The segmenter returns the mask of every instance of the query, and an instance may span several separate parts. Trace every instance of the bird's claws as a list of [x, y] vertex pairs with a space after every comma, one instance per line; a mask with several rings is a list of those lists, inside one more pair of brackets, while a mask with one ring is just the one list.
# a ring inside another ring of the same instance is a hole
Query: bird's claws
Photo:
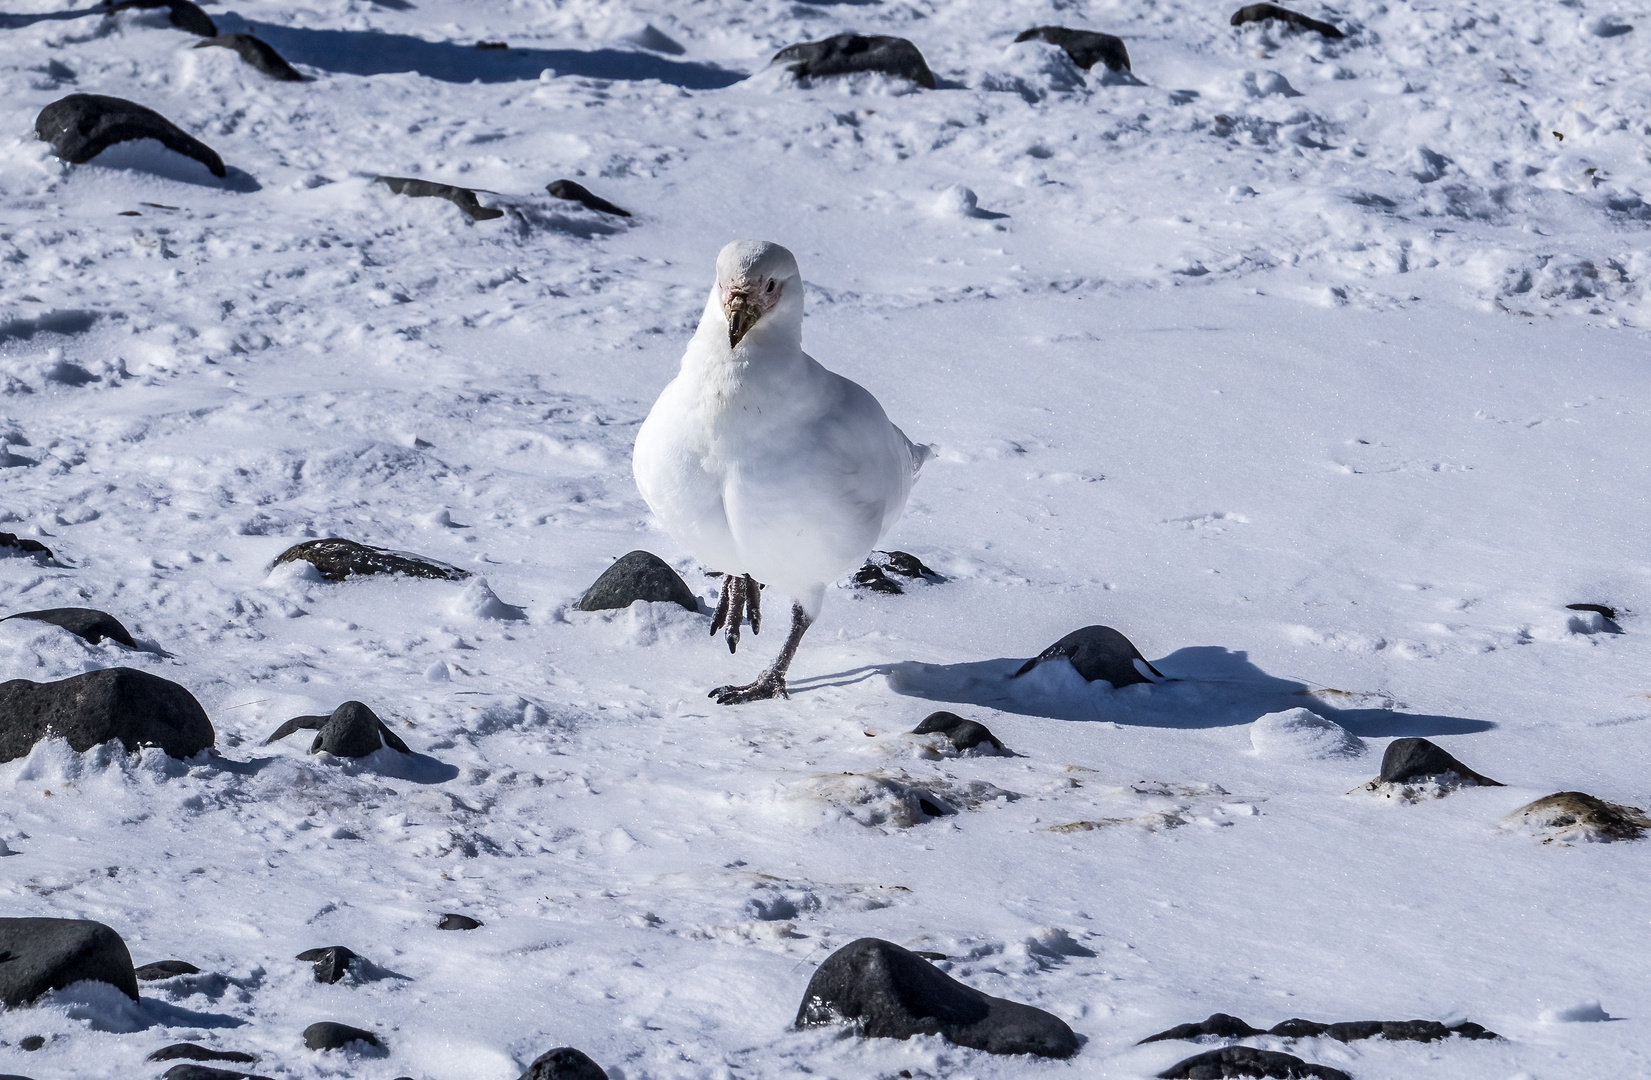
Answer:
[[731, 705], [778, 698], [790, 699], [784, 678], [765, 673], [754, 682], [743, 686], [727, 685], [715, 688], [708, 692], [707, 696], [714, 699], [718, 705]]

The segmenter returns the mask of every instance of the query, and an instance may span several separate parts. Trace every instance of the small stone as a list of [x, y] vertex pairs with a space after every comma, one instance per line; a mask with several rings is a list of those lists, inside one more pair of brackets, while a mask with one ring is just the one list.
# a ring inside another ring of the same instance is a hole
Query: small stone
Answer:
[[1196, 1023], [1184, 1023], [1140, 1040], [1139, 1045], [1160, 1041], [1194, 1039], [1202, 1037], [1243, 1038], [1261, 1034], [1260, 1030], [1252, 1027], [1238, 1017], [1222, 1013], [1213, 1013], [1203, 1021]]
[[606, 1072], [584, 1053], [572, 1047], [558, 1047], [539, 1056], [517, 1080], [609, 1080]]
[[473, 220], [490, 220], [505, 216], [502, 209], [480, 206], [474, 190], [415, 178], [380, 176], [375, 181], [388, 187], [393, 193], [410, 197], [436, 197], [445, 199], [455, 204]]
[[53, 990], [61, 989], [81, 980], [93, 980], [111, 984], [135, 1001], [139, 998], [137, 982], [126, 945], [112, 928], [91, 920], [32, 918], [0, 918], [0, 1004], [8, 1008], [24, 1005]]
[[956, 1044], [999, 1054], [1027, 1054], [1063, 1058], [1075, 1054], [1080, 1047], [1076, 1036], [1062, 1020], [1040, 1009], [984, 994], [950, 978], [929, 962], [890, 942], [864, 937], [841, 948], [824, 960], [811, 978], [794, 1023], [799, 1028], [836, 1024], [850, 1024], [863, 1037], [906, 1039], [919, 1034], [941, 1036]]
[[1268, 1030], [1267, 1034], [1284, 1038], [1305, 1038], [1322, 1036], [1328, 1028], [1328, 1024], [1297, 1018], [1292, 1018], [1276, 1025]]
[[1327, 38], [1338, 39], [1345, 37], [1344, 33], [1334, 25], [1311, 18], [1307, 16], [1271, 3], [1257, 3], [1244, 6], [1234, 13], [1229, 22], [1234, 27], [1248, 23], [1272, 20], [1282, 22], [1293, 29], [1316, 32]]
[[38, 541], [27, 538], [21, 538], [12, 533], [0, 532], [0, 549], [10, 549], [7, 554], [14, 552], [22, 554], [30, 554], [40, 556], [49, 559], [55, 559], [53, 552], [46, 546]]
[[1121, 38], [1108, 34], [1044, 25], [1021, 32], [1015, 39], [1016, 43], [1032, 40], [1041, 40], [1061, 48], [1077, 66], [1086, 70], [1090, 69], [1099, 61], [1109, 70], [1114, 72], [1131, 70], [1130, 60], [1124, 43]]
[[339, 1049], [353, 1042], [359, 1041], [373, 1047], [381, 1046], [380, 1040], [373, 1032], [336, 1022], [319, 1022], [310, 1025], [304, 1030], [303, 1037], [307, 1048], [320, 1051]]
[[269, 745], [300, 730], [318, 730], [309, 750], [312, 754], [325, 751], [339, 757], [364, 757], [386, 745], [404, 754], [411, 754], [410, 749], [369, 707], [358, 701], [346, 701], [326, 717], [309, 715], [292, 718], [283, 723], [263, 744]]
[[869, 560], [854, 575], [853, 582], [856, 587], [891, 595], [902, 595], [905, 591], [899, 584], [888, 578], [882, 568]]
[[784, 64], [797, 78], [818, 78], [866, 72], [876, 72], [909, 80], [928, 89], [936, 89], [935, 78], [918, 48], [910, 40], [888, 36], [869, 36], [847, 33], [819, 41], [795, 44], [780, 50], [771, 60], [771, 64]]
[[107, 5], [110, 12], [132, 9], [154, 9], [164, 7], [168, 9], [169, 21], [173, 27], [198, 36], [210, 38], [218, 34], [217, 28], [209, 16], [198, 6], [190, 0], [122, 0], [122, 2]]
[[1543, 838], [1544, 843], [1603, 842], [1640, 839], [1651, 826], [1651, 817], [1637, 807], [1611, 803], [1581, 792], [1569, 791], [1546, 796], [1519, 808], [1504, 818], [1504, 825], [1523, 829]]
[[302, 542], [288, 549], [275, 559], [272, 566], [298, 561], [309, 563], [328, 581], [343, 581], [352, 576], [391, 574], [430, 579], [457, 581], [471, 577], [468, 571], [419, 556], [361, 544], [341, 537]]
[[265, 75], [278, 81], [299, 82], [304, 81], [304, 76], [291, 66], [274, 48], [255, 36], [243, 33], [220, 34], [197, 43], [194, 48], [202, 48], [213, 46], [231, 49], [246, 63]]
[[333, 946], [307, 950], [297, 955], [296, 959], [313, 962], [315, 981], [325, 984], [334, 984], [349, 975], [351, 966], [360, 956], [344, 946]]
[[119, 667], [94, 671], [55, 682], [37, 683], [20, 679], [0, 683], [0, 763], [24, 756], [42, 739], [53, 736], [65, 738], [77, 753], [117, 738], [130, 753], [151, 744], [176, 758], [188, 758], [213, 745], [216, 733], [200, 704], [185, 687], [143, 671]]
[[1209, 1051], [1186, 1059], [1156, 1075], [1162, 1080], [1224, 1080], [1228, 1078], [1273, 1078], [1277, 1080], [1353, 1080], [1348, 1073], [1326, 1066], [1309, 1064], [1293, 1055], [1242, 1046], [1234, 1046]]
[[1440, 747], [1426, 739], [1412, 737], [1396, 739], [1386, 748], [1377, 782], [1397, 784], [1425, 780], [1430, 777], [1453, 774], [1469, 786], [1505, 786], [1468, 768]]
[[558, 199], [578, 202], [592, 210], [616, 216], [631, 217], [629, 212], [597, 196], [581, 185], [569, 179], [558, 179], [546, 185], [548, 193]]
[[698, 612], [698, 600], [675, 570], [657, 556], [647, 551], [635, 550], [624, 555], [607, 568], [580, 598], [577, 607], [583, 611], [623, 609], [638, 600], [653, 602], [674, 602], [692, 612]]
[[146, 1060], [151, 1061], [161, 1061], [181, 1059], [198, 1062], [207, 1061], [225, 1061], [239, 1063], [251, 1063], [257, 1060], [256, 1056], [244, 1052], [216, 1050], [186, 1042], [169, 1045], [150, 1054]]
[[188, 1063], [181, 1063], [173, 1066], [162, 1074], [163, 1080], [270, 1080], [270, 1078], [253, 1074]]
[[461, 931], [477, 929], [483, 925], [479, 920], [460, 914], [447, 913], [442, 915], [437, 925], [437, 929], [449, 931]]
[[155, 111], [127, 100], [103, 95], [76, 93], [47, 105], [38, 115], [35, 126], [37, 138], [49, 142], [56, 157], [73, 164], [83, 164], [112, 145], [132, 140], [153, 139], [175, 152], [200, 162], [215, 176], [223, 179], [228, 174], [218, 154]]
[[1152, 666], [1123, 634], [1108, 626], [1090, 625], [1067, 635], [1024, 664], [1013, 677], [1024, 675], [1039, 664], [1053, 659], [1067, 659], [1083, 678], [1089, 681], [1105, 680], [1115, 688], [1165, 679], [1163, 675]]
[[1005, 749], [1003, 744], [985, 725], [965, 719], [947, 711], [937, 711], [929, 715], [913, 730], [912, 734], [943, 733], [956, 751], [965, 751], [986, 743], [997, 753], [1003, 753]]
[[26, 1052], [32, 1052], [37, 1051], [45, 1046], [46, 1040], [44, 1036], [40, 1035], [32, 1035], [21, 1038], [18, 1044], [21, 1049]]
[[95, 609], [68, 607], [18, 613], [0, 620], [23, 619], [38, 621], [54, 624], [96, 645], [107, 637], [129, 648], [136, 648], [136, 644], [129, 631], [113, 616]]
[[163, 960], [144, 965], [135, 969], [136, 978], [141, 981], [154, 981], [166, 979], [181, 975], [198, 974], [201, 970], [193, 964], [179, 960]]

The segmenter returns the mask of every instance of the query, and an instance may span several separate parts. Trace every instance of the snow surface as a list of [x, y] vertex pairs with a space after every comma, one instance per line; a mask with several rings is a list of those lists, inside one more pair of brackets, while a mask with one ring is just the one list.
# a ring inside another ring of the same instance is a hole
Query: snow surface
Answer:
[[[313, 80], [281, 84], [167, 26], [164, 11], [46, 20], [54, 0], [11, 0], [0, 20], [0, 528], [48, 543], [62, 565], [0, 557], [0, 609], [97, 606], [124, 620], [144, 648], [88, 644], [44, 623], [0, 622], [0, 676], [46, 680], [125, 663], [188, 685], [213, 717], [220, 753], [190, 762], [47, 742], [0, 772], [0, 912], [97, 918], [121, 931], [139, 963], [176, 956], [208, 973], [146, 986], [137, 1007], [90, 984], [0, 1016], [0, 1071], [56, 1078], [160, 1073], [143, 1055], [181, 1038], [258, 1052], [263, 1075], [509, 1079], [550, 1046], [578, 1045], [619, 1078], [1149, 1076], [1199, 1047], [1136, 1040], [1219, 1009], [1249, 1020], [1473, 1019], [1506, 1042], [1259, 1041], [1370, 1079], [1635, 1076], [1651, 1072], [1651, 988], [1643, 977], [1651, 844], [1547, 846], [1497, 827], [1513, 808], [1560, 789], [1645, 808], [1651, 723], [1648, 530], [1651, 31], [1644, 6], [1594, 0], [1306, 5], [1352, 32], [1344, 42], [1226, 24], [1229, 8], [1169, 0], [1136, 3], [426, 0], [215, 4], [220, 29], [263, 35]], [[629, 476], [631, 438], [689, 338], [719, 246], [744, 235], [790, 246], [809, 284], [805, 346], [874, 393], [912, 438], [938, 447], [890, 540], [948, 578], [897, 597], [833, 589], [793, 668], [792, 700], [719, 710], [703, 691], [754, 675], [778, 644], [770, 630], [731, 658], [700, 615], [662, 604], [587, 615], [572, 602], [614, 557], [643, 546], [674, 562], [704, 600], [714, 587], [651, 522]], [[954, 977], [1061, 1015], [1088, 1041], [1067, 1063], [996, 1058], [929, 1039], [867, 1042], [788, 1027], [815, 962], [865, 934], [944, 954]], [[225, 181], [150, 146], [67, 167], [32, 136], [38, 109], [75, 90], [129, 97], [162, 112], [224, 155]], [[777, 47], [850, 29], [912, 37], [943, 83], [930, 93], [869, 76], [802, 87], [761, 66]], [[298, 539], [332, 535], [426, 554], [486, 580], [327, 582], [269, 562]], [[1373, 776], [1386, 739], [1419, 734], [1505, 784], [1413, 804], [1345, 794]], [[1174, 682], [1113, 691], [1052, 663], [1010, 683], [1016, 665], [1075, 627], [1118, 627]], [[418, 751], [349, 762], [308, 757], [304, 739], [259, 745], [284, 719], [365, 700]], [[1250, 750], [1254, 720], [1304, 707], [1367, 742], [1366, 756], [1280, 764]], [[1051, 22], [1123, 35], [1135, 78], [1083, 73], [1018, 30]], [[1018, 756], [953, 756], [908, 730], [936, 707], [987, 723]], [[301, 1029], [325, 1018], [381, 1031], [388, 1055], [345, 1060], [302, 1049]], [[390, 195], [379, 173], [469, 185], [506, 216], [474, 224], [449, 202]], [[298, 951], [343, 943], [373, 963], [359, 984], [317, 985]], [[611, 219], [543, 194], [564, 175], [637, 214]], [[469, 933], [433, 929], [447, 910], [485, 922]], [[1564, 609], [1576, 601], [1614, 606], [1615, 625]]]

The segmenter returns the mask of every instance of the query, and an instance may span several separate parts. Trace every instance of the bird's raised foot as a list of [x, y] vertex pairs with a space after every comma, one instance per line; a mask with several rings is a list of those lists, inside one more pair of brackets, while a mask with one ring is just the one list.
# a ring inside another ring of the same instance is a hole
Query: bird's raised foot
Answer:
[[724, 575], [722, 591], [717, 609], [713, 617], [710, 630], [712, 636], [726, 627], [726, 638], [730, 653], [736, 652], [740, 636], [740, 627], [743, 620], [749, 615], [752, 633], [759, 634], [761, 625], [760, 596], [761, 585], [748, 575], [730, 575]]
[[707, 696], [714, 699], [719, 705], [729, 705], [789, 697], [784, 677], [766, 672], [754, 682], [743, 686], [727, 685], [712, 689]]

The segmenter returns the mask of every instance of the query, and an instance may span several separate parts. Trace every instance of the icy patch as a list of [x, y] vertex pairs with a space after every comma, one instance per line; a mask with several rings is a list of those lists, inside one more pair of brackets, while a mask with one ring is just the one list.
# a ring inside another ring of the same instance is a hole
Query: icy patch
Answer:
[[1250, 739], [1254, 752], [1263, 757], [1283, 760], [1310, 761], [1357, 757], [1365, 753], [1365, 745], [1359, 738], [1338, 724], [1304, 708], [1263, 715], [1250, 725]]

